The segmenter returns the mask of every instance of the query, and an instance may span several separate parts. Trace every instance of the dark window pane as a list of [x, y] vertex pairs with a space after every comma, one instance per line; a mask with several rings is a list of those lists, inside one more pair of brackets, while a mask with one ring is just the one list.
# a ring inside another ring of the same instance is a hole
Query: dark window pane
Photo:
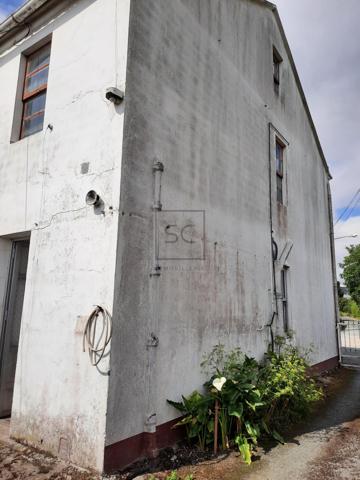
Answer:
[[22, 138], [23, 138], [37, 132], [42, 130], [43, 126], [44, 116], [44, 112], [42, 112], [28, 119], [24, 119], [22, 127]]
[[284, 149], [277, 141], [276, 144], [276, 171], [279, 175], [283, 175], [283, 149]]
[[27, 74], [29, 74], [35, 70], [36, 70], [45, 65], [49, 64], [50, 54], [50, 45], [47, 45], [33, 54], [28, 57], [27, 72]]
[[45, 110], [46, 92], [44, 92], [30, 99], [29, 99], [24, 102], [24, 118], [28, 117], [35, 114], [36, 113]]
[[282, 177], [281, 177], [277, 175], [276, 177], [277, 195], [277, 201], [281, 203], [283, 203], [283, 184], [282, 186], [283, 181]]
[[25, 83], [24, 96], [28, 95], [35, 91], [41, 87], [44, 86], [45, 88], [47, 84], [49, 67], [46, 67], [43, 69], [31, 76], [26, 78]]
[[277, 84], [281, 83], [280, 82], [280, 64], [278, 62], [274, 61], [273, 67], [274, 81]]
[[283, 313], [283, 318], [284, 332], [288, 331], [289, 321], [288, 308], [287, 287], [287, 269], [283, 269], [281, 272], [281, 285], [282, 293]]

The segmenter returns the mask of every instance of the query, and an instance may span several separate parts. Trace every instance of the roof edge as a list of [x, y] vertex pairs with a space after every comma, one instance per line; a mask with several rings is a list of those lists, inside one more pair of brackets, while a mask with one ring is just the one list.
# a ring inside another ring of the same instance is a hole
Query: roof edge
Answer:
[[14, 30], [18, 29], [21, 27], [26, 26], [26, 20], [35, 12], [50, 0], [28, 0], [25, 4], [21, 6], [14, 12], [7, 17], [0, 25], [0, 44], [2, 39], [14, 32]]
[[329, 179], [333, 179], [329, 169], [321, 144], [309, 107], [306, 98], [301, 82], [290, 48], [280, 16], [276, 5], [266, 0], [252, 0], [263, 5], [268, 8], [273, 12], [281, 34], [290, 63], [301, 98], [315, 139], [315, 142], [318, 148], [323, 165], [328, 175]]

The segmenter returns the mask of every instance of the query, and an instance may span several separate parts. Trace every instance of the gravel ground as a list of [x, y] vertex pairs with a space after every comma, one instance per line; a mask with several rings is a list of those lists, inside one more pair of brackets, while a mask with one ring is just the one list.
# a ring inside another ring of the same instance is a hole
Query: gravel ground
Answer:
[[[283, 445], [279, 445], [267, 451], [260, 449], [257, 453], [257, 457], [250, 467], [243, 464], [237, 454], [233, 452], [225, 459], [219, 462], [206, 462], [196, 466], [180, 468], [178, 472], [183, 479], [188, 472], [194, 475], [195, 480], [360, 480], [360, 371], [341, 369], [331, 376], [323, 378], [328, 394], [325, 403], [320, 405], [308, 421], [295, 429], [286, 437], [287, 443]], [[154, 475], [161, 480], [165, 478], [164, 473]]]
[[[235, 451], [217, 459], [211, 459], [199, 464], [181, 468], [177, 471], [182, 479], [188, 473], [192, 473], [196, 480], [360, 480], [360, 371], [346, 370], [342, 369], [330, 377], [325, 377], [323, 381], [327, 386], [328, 398], [308, 421], [295, 429], [286, 437], [287, 443], [267, 450], [259, 449], [256, 459], [250, 467], [243, 464]], [[100, 477], [88, 471], [82, 470], [31, 448], [6, 440], [7, 425], [2, 421], [0, 427], [0, 480], [26, 479], [57, 480], [100, 480]], [[166, 477], [167, 472], [163, 471], [154, 475], [161, 480]], [[134, 477], [114, 475], [108, 478], [114, 480]], [[146, 479], [147, 474], [139, 478]]]

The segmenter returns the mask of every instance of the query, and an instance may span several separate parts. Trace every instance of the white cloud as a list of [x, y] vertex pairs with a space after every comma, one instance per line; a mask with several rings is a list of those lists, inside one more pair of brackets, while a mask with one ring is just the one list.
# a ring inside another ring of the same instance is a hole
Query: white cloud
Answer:
[[352, 217], [345, 222], [339, 222], [334, 228], [335, 234], [335, 238], [346, 236], [349, 236], [354, 234], [358, 234], [358, 237], [354, 238], [342, 238], [335, 240], [336, 258], [338, 277], [341, 272], [341, 270], [338, 265], [338, 264], [342, 262], [345, 255], [347, 254], [346, 247], [352, 244], [356, 245], [360, 244], [360, 216]]
[[358, 106], [358, 93], [360, 82], [360, 30], [358, 24], [360, 13], [360, 0], [303, 0], [299, 1], [275, 0], [295, 61], [326, 158], [333, 176], [332, 187], [334, 206], [334, 213], [338, 209], [345, 207], [360, 185], [360, 110]]
[[8, 15], [8, 14], [4, 9], [0, 7], [0, 23], [1, 23], [5, 20]]
[[[360, 185], [360, 112], [359, 106], [360, 65], [360, 31], [358, 23], [360, 16], [360, 0], [303, 0], [299, 1], [275, 0], [294, 58], [322, 146], [333, 176], [332, 189], [334, 216], [337, 217], [337, 211], [347, 206], [350, 200]], [[337, 264], [343, 261], [347, 245], [360, 243], [360, 215], [339, 223], [335, 226], [335, 238], [358, 233], [359, 237], [336, 240], [335, 243]]]

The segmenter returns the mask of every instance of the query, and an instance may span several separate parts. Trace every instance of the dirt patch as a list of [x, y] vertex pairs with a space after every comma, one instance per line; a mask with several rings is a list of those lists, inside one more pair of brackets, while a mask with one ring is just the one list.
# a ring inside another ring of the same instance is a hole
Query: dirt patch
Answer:
[[224, 458], [229, 454], [214, 456], [211, 451], [202, 451], [189, 447], [186, 445], [182, 445], [178, 447], [165, 449], [160, 452], [158, 457], [151, 459], [145, 459], [134, 464], [128, 469], [122, 472], [119, 472], [114, 478], [121, 480], [131, 480], [142, 474], [156, 472], [161, 472], [156, 476], [161, 480], [163, 475], [166, 477], [166, 473], [176, 470], [183, 466], [190, 466], [198, 464], [205, 461], [215, 462]]
[[99, 480], [99, 477], [91, 472], [77, 468], [58, 459], [40, 452], [33, 448], [12, 442], [8, 443], [0, 442], [0, 480], [27, 480], [30, 478], [38, 480]]
[[324, 449], [323, 454], [318, 457], [311, 465], [306, 480], [349, 480], [360, 478], [360, 455], [359, 451], [360, 441], [360, 418], [353, 421], [343, 424], [336, 435], [332, 437], [329, 443]]

